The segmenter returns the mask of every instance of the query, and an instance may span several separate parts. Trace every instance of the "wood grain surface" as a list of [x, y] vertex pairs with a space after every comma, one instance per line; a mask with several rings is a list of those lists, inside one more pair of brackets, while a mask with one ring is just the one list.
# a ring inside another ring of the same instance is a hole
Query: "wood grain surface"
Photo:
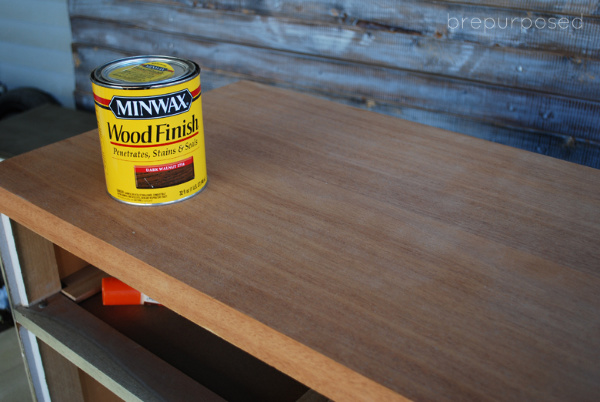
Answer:
[[102, 279], [108, 275], [94, 266], [89, 265], [72, 274], [61, 280], [62, 286], [61, 293], [77, 303], [84, 301], [102, 291]]
[[12, 229], [15, 240], [15, 244], [19, 258], [20, 269], [27, 295], [27, 302], [32, 304], [61, 290], [61, 285], [57, 270], [57, 265], [54, 252], [54, 248], [52, 244], [38, 234], [17, 223], [12, 222]]
[[209, 181], [206, 191], [184, 202], [153, 208], [130, 206], [114, 201], [106, 193], [97, 132], [93, 131], [0, 163], [0, 211], [72, 253], [111, 274], [228, 341], [334, 400], [597, 400], [600, 396], [600, 271], [600, 191], [598, 170], [274, 88], [242, 81], [203, 95]]
[[[280, 402], [298, 402], [309, 390], [303, 385], [253, 357], [197, 325], [162, 306], [103, 306], [102, 297], [99, 293], [79, 305], [84, 309], [159, 358], [181, 371], [185, 375], [194, 380], [229, 402], [241, 401]], [[322, 398], [317, 402], [328, 402]]]
[[545, 2], [540, 0], [516, 1], [405, 0], [401, 1], [273, 0], [255, 1], [243, 0], [71, 0], [69, 6], [76, 79], [76, 102], [81, 108], [93, 109], [93, 98], [89, 81], [90, 72], [104, 63], [127, 56], [161, 53], [193, 60], [202, 66], [203, 91], [240, 79], [252, 81], [308, 93], [377, 112], [510, 145], [600, 169], [599, 101], [600, 97], [600, 25], [598, 1]]
[[[423, 72], [472, 81], [536, 90], [543, 88], [545, 92], [597, 100], [598, 89], [592, 84], [600, 69], [600, 60], [586, 59], [584, 72], [581, 67], [582, 60], [574, 57], [568, 60], [558, 52], [535, 52], [530, 49], [535, 46], [569, 47], [573, 51], [574, 39], [583, 46], [589, 58], [591, 32], [597, 29], [596, 21], [586, 19], [585, 27], [590, 31], [579, 35], [558, 35], [551, 30], [536, 32], [537, 36], [525, 36], [518, 30], [499, 30], [494, 37], [480, 29], [479, 38], [475, 37], [477, 31], [467, 25], [461, 32], [448, 32], [448, 18], [494, 17], [494, 22], [515, 16], [515, 10], [494, 11], [480, 7], [464, 6], [447, 9], [438, 3], [434, 5], [421, 1], [410, 4], [405, 1], [394, 6], [378, 9], [376, 4], [365, 6], [364, 2], [358, 2], [348, 10], [339, 10], [307, 8], [305, 18], [297, 13], [290, 15], [278, 15], [265, 10], [263, 16], [195, 8], [172, 9], [169, 13], [161, 12], [161, 5], [155, 2], [138, 2], [133, 10], [131, 3], [111, 0], [97, 1], [77, 1], [72, 4], [71, 15], [75, 42], [79, 44], [94, 44], [116, 49], [133, 46], [144, 35], [164, 36], [165, 42], [161, 51], [168, 51], [169, 43], [176, 43], [180, 54], [194, 54], [203, 58], [202, 67], [232, 71], [241, 68], [239, 60], [234, 57], [227, 58], [213, 51], [209, 57], [202, 57], [202, 49], [193, 49], [194, 42], [203, 39], [210, 42], [205, 53], [222, 41], [262, 49], [316, 56], [356, 63]], [[341, 15], [349, 11], [353, 19], [361, 19], [354, 24], [339, 24], [326, 20], [332, 13]], [[110, 31], [122, 33], [128, 43], [123, 43], [124, 38], [107, 35], [107, 20], [114, 24]], [[306, 19], [325, 19], [320, 25], [308, 24]], [[182, 24], [189, 39], [175, 37], [180, 34]], [[97, 67], [80, 64], [77, 68], [87, 71]], [[451, 36], [448, 41], [440, 41], [442, 31]], [[155, 51], [161, 44], [147, 43]], [[301, 67], [310, 71], [310, 64], [306, 61]], [[511, 62], [513, 68], [497, 68]], [[258, 61], [253, 61], [253, 66], [259, 68], [263, 70]], [[257, 60], [265, 57], [259, 53], [252, 58]], [[376, 23], [389, 28], [377, 29]], [[353, 89], [352, 80], [345, 85]], [[104, 21], [97, 20], [99, 13]], [[495, 46], [488, 46], [493, 39]]]
[[[137, 53], [146, 54], [157, 52], [161, 54], [168, 53], [170, 44], [177, 43], [177, 57], [195, 53], [203, 60], [202, 67], [231, 70], [246, 77], [252, 77], [259, 70], [264, 81], [277, 83], [294, 81], [296, 85], [316, 93], [332, 92], [343, 98], [362, 98], [395, 107], [407, 106], [459, 115], [504, 126], [518, 127], [558, 134], [570, 134], [596, 143], [600, 141], [600, 104], [599, 100], [574, 99], [563, 95], [541, 94], [512, 87], [492, 85], [465, 80], [454, 80], [447, 77], [370, 64], [364, 65], [351, 60], [342, 65], [333, 63], [328, 59], [302, 54], [289, 54], [260, 47], [256, 48], [227, 42], [216, 43], [200, 38], [180, 38], [168, 33], [149, 33], [133, 27], [122, 27], [86, 21], [78, 32], [83, 42], [92, 38], [100, 38], [102, 32], [119, 30], [127, 36], [128, 40], [139, 43]], [[91, 58], [92, 65], [85, 63], [85, 72], [92, 71], [98, 62], [97, 58]], [[598, 96], [597, 87], [587, 82], [586, 87], [592, 92], [587, 96]], [[538, 114], [523, 113], [527, 109], [537, 110]], [[511, 81], [521, 80], [511, 74]], [[507, 82], [507, 77], [500, 77], [500, 81]], [[523, 79], [532, 85], [535, 80]], [[569, 80], [564, 85], [574, 85]], [[89, 87], [89, 76], [85, 84]], [[431, 51], [439, 56], [436, 49]], [[239, 62], [242, 57], [245, 63]]]
[[[27, 308], [20, 306], [15, 309], [15, 317], [21, 323], [32, 329], [38, 338], [47, 345], [43, 347], [46, 371], [51, 372], [49, 380], [52, 385], [50, 391], [53, 400], [76, 401], [88, 400], [88, 382], [85, 378], [77, 389], [69, 389], [79, 381], [67, 381], [71, 376], [78, 376], [77, 367], [113, 391], [113, 400], [115, 394], [124, 401], [157, 402], [169, 400], [178, 401], [189, 400], [190, 396], [202, 401], [221, 402], [225, 400], [186, 376], [176, 369], [114, 329], [84, 310], [61, 294], [50, 297], [43, 305], [37, 305]], [[48, 352], [49, 347], [60, 354]], [[64, 358], [74, 364], [69, 364]]]

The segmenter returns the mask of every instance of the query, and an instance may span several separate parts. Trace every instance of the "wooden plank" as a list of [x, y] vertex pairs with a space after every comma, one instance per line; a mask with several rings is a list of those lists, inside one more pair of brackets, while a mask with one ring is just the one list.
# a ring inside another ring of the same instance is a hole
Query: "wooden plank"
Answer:
[[[138, 2], [134, 13], [129, 2], [109, 1], [102, 11], [103, 18], [160, 32], [178, 33], [180, 26], [186, 26], [186, 36], [252, 46], [244, 51], [228, 51], [209, 43], [198, 43], [203, 55], [199, 56], [206, 70], [226, 72], [234, 76], [315, 93], [347, 103], [365, 102], [371, 110], [387, 110], [392, 114], [415, 120], [411, 116], [420, 116], [419, 122], [485, 137], [496, 131], [527, 134], [523, 139], [510, 139], [503, 135], [504, 143], [523, 144], [522, 148], [596, 166], [597, 122], [589, 122], [581, 135], [579, 121], [595, 115], [595, 106], [579, 103], [580, 98], [597, 101], [599, 94], [595, 81], [600, 65], [587, 49], [585, 57], [573, 56], [572, 47], [556, 42], [561, 40], [572, 41], [567, 35], [537, 31], [533, 35], [511, 32], [521, 40], [517, 47], [501, 41], [507, 35], [486, 35], [495, 42], [477, 41], [461, 29], [456, 38], [439, 30], [423, 32], [405, 27], [397, 22], [420, 20], [412, 15], [423, 10], [425, 16], [433, 16], [436, 5], [420, 2], [399, 4], [350, 2], [342, 6], [321, 2], [309, 5], [289, 2], [251, 4], [223, 2], [199, 3], [180, 2], [180, 7], [170, 7], [167, 12], [157, 12], [166, 6], [160, 2]], [[78, 31], [78, 24], [95, 23], [77, 20], [90, 17], [98, 18], [100, 3], [79, 0], [71, 5], [74, 32]], [[478, 10], [499, 19], [517, 11], [488, 7], [453, 6], [446, 10], [446, 28], [451, 11], [471, 19]], [[112, 34], [118, 30], [104, 27], [84, 34], [80, 41], [94, 45], [108, 31], [111, 35], [101, 46], [119, 47], [125, 42]], [[410, 85], [391, 87], [395, 93], [424, 94], [426, 98], [384, 99], [375, 87], [365, 91], [370, 83], [386, 88], [386, 79]], [[140, 49], [138, 43], [158, 43], [156, 39], [128, 34], [126, 38], [134, 37], [134, 43], [125, 52], [131, 54], [146, 53], [154, 49]], [[283, 78], [270, 70], [282, 65], [302, 66], [303, 71]], [[243, 70], [235, 66], [235, 56], [247, 54], [263, 59], [242, 63], [252, 68]], [[381, 81], [371, 79], [380, 73], [379, 66], [403, 69], [402, 73], [384, 76]], [[546, 33], [549, 49], [532, 52], [531, 37], [543, 42]], [[274, 58], [270, 52], [254, 52], [256, 47], [294, 53], [291, 60], [281, 54]], [[184, 44], [177, 53], [185, 57], [198, 52], [191, 43]], [[173, 35], [161, 52], [168, 53], [179, 40]], [[372, 64], [362, 76], [353, 73], [363, 63]], [[335, 87], [327, 79], [338, 74], [339, 86]], [[298, 57], [297, 53], [316, 56], [318, 61]], [[439, 97], [446, 97], [447, 106], [441, 108]], [[351, 60], [346, 69], [338, 67], [344, 60]], [[320, 74], [324, 76], [323, 81], [308, 82]], [[470, 90], [472, 80], [484, 85]], [[586, 26], [594, 36], [593, 19]], [[463, 88], [447, 78], [459, 78]], [[497, 89], [489, 95], [486, 85]], [[546, 98], [548, 93], [555, 95], [549, 103]], [[579, 29], [572, 36], [582, 39]], [[546, 19], [560, 15], [539, 15]], [[526, 89], [512, 94], [512, 88]], [[474, 13], [465, 15], [464, 7]], [[435, 75], [432, 80], [422, 72]], [[416, 80], [412, 77], [413, 71], [418, 71]], [[360, 82], [357, 89], [349, 86]], [[571, 101], [564, 96], [578, 98]]]
[[17, 320], [31, 331], [40, 339], [119, 396], [125, 400], [155, 401], [166, 400], [184, 400], [191, 395], [202, 400], [218, 401], [222, 399], [202, 386], [191, 380], [130, 340], [80, 308], [60, 294], [48, 299], [46, 303], [29, 308], [17, 307], [15, 314]]
[[[274, 0], [265, 0], [258, 2], [250, 0], [156, 0], [142, 0], [148, 2], [152, 1], [167, 4], [207, 9], [240, 12], [247, 14], [286, 16], [315, 20], [325, 20], [345, 14], [354, 18], [351, 21], [370, 12], [380, 18], [390, 18], [398, 8], [402, 7], [402, 3], [393, 0], [377, 1], [371, 1], [349, 0], [342, 3], [328, 0], [313, 1], [293, 0], [278, 1]], [[472, 0], [440, 0], [439, 3], [444, 3], [449, 6], [465, 4], [497, 8], [554, 13], [567, 15], [595, 17], [599, 15], [598, 0], [577, 0], [566, 2], [550, 2], [543, 0], [484, 0], [480, 1]], [[422, 3], [431, 3], [431, 1], [426, 1]], [[75, 7], [79, 6], [78, 2]]]
[[312, 390], [308, 390], [302, 397], [297, 400], [297, 402], [331, 402], [331, 400], [319, 394]]
[[[283, 15], [277, 13], [276, 17], [288, 17], [312, 21], [317, 20], [361, 27], [371, 31], [384, 30], [434, 38], [446, 38], [451, 40], [472, 42], [492, 46], [510, 47], [534, 50], [562, 51], [571, 56], [598, 59], [600, 52], [597, 43], [599, 36], [600, 18], [585, 18], [580, 22], [574, 20], [580, 15], [562, 15], [557, 12], [533, 12], [527, 9], [510, 9], [469, 4], [411, 0], [399, 2], [363, 2], [355, 1], [350, 4], [343, 4], [333, 1], [324, 1], [307, 3], [302, 1], [271, 2], [261, 2], [258, 6], [247, 3], [224, 4], [223, 9], [229, 12], [240, 12], [249, 16], [251, 12], [256, 12], [260, 15], [273, 15], [272, 9], [285, 10]], [[169, 20], [164, 24], [162, 30], [171, 25], [190, 27], [194, 25], [186, 24], [180, 25], [178, 18], [186, 19], [165, 3], [146, 1], [147, 5], [141, 12], [147, 19], [156, 18], [161, 9]], [[455, 18], [471, 22], [475, 17], [480, 19], [491, 18], [503, 28], [488, 30], [481, 24], [461, 24], [461, 29], [450, 29], [455, 25], [449, 18]], [[93, 8], [87, 12], [92, 17], [95, 2], [88, 0], [80, 0], [70, 3], [70, 14], [74, 16], [86, 13], [86, 9]], [[207, 10], [190, 3], [187, 7], [180, 7], [183, 13], [198, 15], [204, 13], [222, 16], [211, 9]], [[551, 29], [550, 18], [555, 18], [555, 24], [561, 17], [569, 20], [569, 29], [560, 29], [557, 24]], [[96, 8], [94, 17], [105, 15], [109, 18], [119, 18], [105, 7], [100, 13]], [[121, 9], [127, 18], [136, 13], [138, 4], [133, 8], [128, 1], [129, 6]], [[540, 29], [528, 26], [539, 19], [538, 27], [547, 27]], [[119, 4], [118, 0], [110, 5]]]
[[[474, 119], [447, 113], [431, 112], [426, 110], [404, 106], [399, 107], [395, 105], [364, 98], [348, 98], [338, 97], [335, 93], [319, 94], [320, 98], [364, 109], [447, 130], [453, 131], [483, 139], [576, 163], [600, 169], [600, 144], [588, 141], [578, 141], [570, 135], [549, 135], [541, 131], [508, 127], [503, 127]], [[258, 82], [264, 82], [256, 77], [248, 77], [221, 72], [213, 72], [203, 67], [202, 74], [203, 93], [228, 84], [240, 79], [253, 79]], [[89, 84], [89, 72], [79, 70], [76, 74], [76, 86], [81, 90], [75, 93], [76, 101], [80, 108], [90, 110], [94, 109], [93, 95]], [[99, 60], [112, 60], [126, 56], [126, 54], [102, 49], [95, 49], [95, 57]], [[276, 83], [277, 87], [294, 89], [312, 95], [316, 94], [305, 90], [294, 88], [292, 84]]]
[[89, 298], [102, 291], [102, 278], [108, 276], [107, 274], [95, 267], [88, 264], [87, 266], [63, 279], [62, 281], [64, 286], [60, 292], [75, 302], [79, 303]]
[[418, 123], [424, 123], [439, 128], [451, 131], [455, 131], [497, 143], [580, 164], [600, 169], [600, 144], [596, 142], [580, 141], [569, 135], [553, 135], [538, 131], [508, 127], [500, 127], [495, 124], [491, 124], [451, 114], [443, 114], [420, 109], [403, 107], [399, 109], [384, 105], [376, 105], [371, 110], [387, 114]]
[[600, 61], [596, 59], [570, 57], [570, 50], [548, 52], [483, 45], [467, 41], [441, 39], [434, 36], [422, 36], [328, 23], [312, 24], [299, 20], [269, 16], [251, 16], [233, 13], [191, 9], [174, 9], [167, 13], [161, 12], [156, 3], [143, 3], [132, 9], [131, 4], [111, 1], [109, 8], [101, 2], [94, 2], [78, 7], [72, 23], [75, 41], [90, 44], [98, 43], [99, 36], [108, 37], [101, 43], [105, 46], [114, 46], [120, 41], [113, 30], [82, 35], [79, 31], [91, 19], [96, 20], [99, 12], [105, 20], [161, 32], [181, 33], [181, 25], [186, 27], [184, 34], [213, 40], [339, 59], [403, 69], [413, 70], [476, 81], [596, 100], [600, 97], [598, 86], [594, 85], [596, 77], [600, 76]]
[[50, 391], [50, 396], [54, 401], [69, 402], [119, 402], [124, 400], [110, 391], [92, 377], [79, 369], [73, 364], [49, 346], [43, 342], [38, 341], [45, 368], [46, 378]]
[[[503, 126], [532, 129], [550, 133], [563, 134], [584, 140], [596, 141], [600, 140], [600, 133], [597, 128], [600, 124], [600, 102], [574, 99], [528, 91], [482, 84], [419, 73], [346, 62], [336, 62], [326, 59], [224, 43], [202, 42], [184, 37], [135, 29], [121, 28], [121, 32], [131, 43], [122, 47], [142, 54], [150, 52], [173, 52], [168, 43], [178, 43], [177, 49], [173, 54], [186, 56], [213, 70], [226, 70], [252, 77], [261, 78], [264, 82], [284, 83], [319, 94], [335, 93], [338, 97], [370, 99], [375, 102], [395, 103], [397, 107], [410, 107], [463, 116]], [[97, 51], [97, 47], [76, 47], [81, 69], [91, 71], [99, 60], [93, 55]], [[102, 23], [94, 28], [93, 24], [86, 24], [82, 29], [88, 30], [86, 36], [101, 36], [103, 32], [119, 28]]]
[[238, 401], [251, 400], [269, 402], [294, 402], [308, 391], [307, 387], [280, 372], [190, 321], [162, 306], [127, 306], [111, 307], [103, 306], [101, 295], [97, 295], [80, 304], [80, 306], [138, 344], [191, 378], [229, 401]]
[[54, 244], [54, 249], [60, 278], [63, 279], [71, 275], [85, 267], [89, 265], [87, 262], [83, 260], [63, 249], [55, 245]]
[[[600, 394], [599, 278], [600, 194], [598, 171], [293, 93], [250, 83], [238, 83], [207, 93], [203, 98], [210, 183], [206, 191], [188, 201], [158, 208], [139, 208], [116, 202], [106, 195], [96, 131], [3, 162], [0, 166], [0, 209], [35, 229], [48, 238], [235, 345], [334, 400], [390, 400], [396, 397], [436, 400], [478, 399], [595, 400]], [[77, 211], [61, 197], [67, 190]]]
[[119, 402], [124, 401], [109, 390], [91, 376], [83, 371], [78, 369], [81, 385], [83, 390], [84, 396], [84, 401], [109, 402]]
[[[17, 249], [17, 241], [14, 236], [13, 223], [6, 215], [1, 214], [0, 243], [0, 249], [1, 253], [0, 264], [4, 280], [7, 286], [8, 294], [12, 307], [20, 305], [28, 305], [29, 303], [27, 292]], [[19, 347], [25, 367], [27, 379], [31, 388], [31, 395], [41, 400], [45, 400], [49, 398], [49, 393], [45, 378], [43, 367], [36, 338], [27, 330], [16, 323], [15, 327], [18, 331]]]
[[19, 223], [12, 221], [12, 228], [14, 236], [26, 292], [29, 303], [34, 303], [59, 291], [61, 287], [52, 243], [37, 234]]
[[79, 374], [77, 367], [70, 362], [45, 343], [39, 340], [38, 344], [43, 363], [46, 382], [48, 386], [51, 400], [69, 402], [79, 402], [85, 400]]
[[[501, 144], [579, 164], [600, 169], [600, 144], [587, 141], [577, 141], [573, 136], [550, 135], [533, 130], [525, 130], [499, 126], [450, 114], [446, 114], [407, 107], [398, 108], [384, 103], [369, 102], [369, 100], [339, 98], [320, 94], [319, 98], [330, 100], [340, 103], [392, 116], [446, 130], [453, 131]], [[94, 109], [93, 96], [92, 92], [76, 92], [75, 99], [79, 107], [90, 110]], [[80, 80], [86, 83], [89, 78], [87, 74]], [[278, 85], [283, 88], [290, 88], [292, 86]], [[228, 77], [235, 80], [240, 77]]]
[[543, 0], [462, 0], [458, 1], [454, 0], [440, 0], [446, 3], [455, 3], [481, 5], [483, 6], [509, 8], [519, 10], [527, 10], [541, 12], [553, 13], [577, 16], [599, 17], [600, 13], [600, 2], [597, 0], [577, 0], [565, 2], [550, 2]]

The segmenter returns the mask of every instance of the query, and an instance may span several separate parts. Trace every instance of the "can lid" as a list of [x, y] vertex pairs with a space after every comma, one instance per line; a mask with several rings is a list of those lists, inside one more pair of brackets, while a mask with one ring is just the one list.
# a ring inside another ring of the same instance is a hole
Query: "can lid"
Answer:
[[103, 305], [138, 305], [142, 304], [142, 297], [141, 292], [138, 291], [115, 278], [109, 277], [102, 278], [102, 293]]
[[91, 77], [92, 81], [98, 85], [115, 88], [128, 89], [142, 89], [172, 85], [180, 81], [184, 81], [200, 72], [200, 67], [195, 63], [191, 61], [168, 56], [135, 56], [113, 61], [97, 68], [92, 72]]

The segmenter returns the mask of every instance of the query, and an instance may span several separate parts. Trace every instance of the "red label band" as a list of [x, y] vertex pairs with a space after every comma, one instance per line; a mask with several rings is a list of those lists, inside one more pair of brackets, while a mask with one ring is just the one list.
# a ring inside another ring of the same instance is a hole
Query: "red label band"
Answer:
[[193, 98], [196, 98], [201, 92], [201, 87], [200, 85], [197, 89], [191, 92]]
[[102, 106], [108, 107], [110, 100], [106, 99], [100, 97], [95, 94], [94, 93], [94, 98], [95, 102]]
[[156, 173], [169, 171], [187, 166], [193, 164], [193, 157], [189, 157], [189, 158], [179, 161], [161, 165], [145, 166], [135, 166], [135, 173]]

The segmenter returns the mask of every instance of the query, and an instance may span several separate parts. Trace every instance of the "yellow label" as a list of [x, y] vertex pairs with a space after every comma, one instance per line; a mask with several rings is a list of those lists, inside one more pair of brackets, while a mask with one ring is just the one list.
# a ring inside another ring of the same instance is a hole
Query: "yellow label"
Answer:
[[102, 87], [92, 83], [108, 193], [115, 198], [127, 203], [145, 205], [170, 203], [191, 196], [204, 188], [207, 182], [204, 136], [201, 101], [200, 79], [198, 75], [189, 81], [166, 88], [159, 88], [143, 90], [121, 90]]
[[161, 62], [151, 62], [147, 63], [126, 66], [116, 69], [108, 74], [110, 78], [132, 83], [143, 83], [163, 81], [173, 76], [174, 72], [173, 68], [169, 64]]

